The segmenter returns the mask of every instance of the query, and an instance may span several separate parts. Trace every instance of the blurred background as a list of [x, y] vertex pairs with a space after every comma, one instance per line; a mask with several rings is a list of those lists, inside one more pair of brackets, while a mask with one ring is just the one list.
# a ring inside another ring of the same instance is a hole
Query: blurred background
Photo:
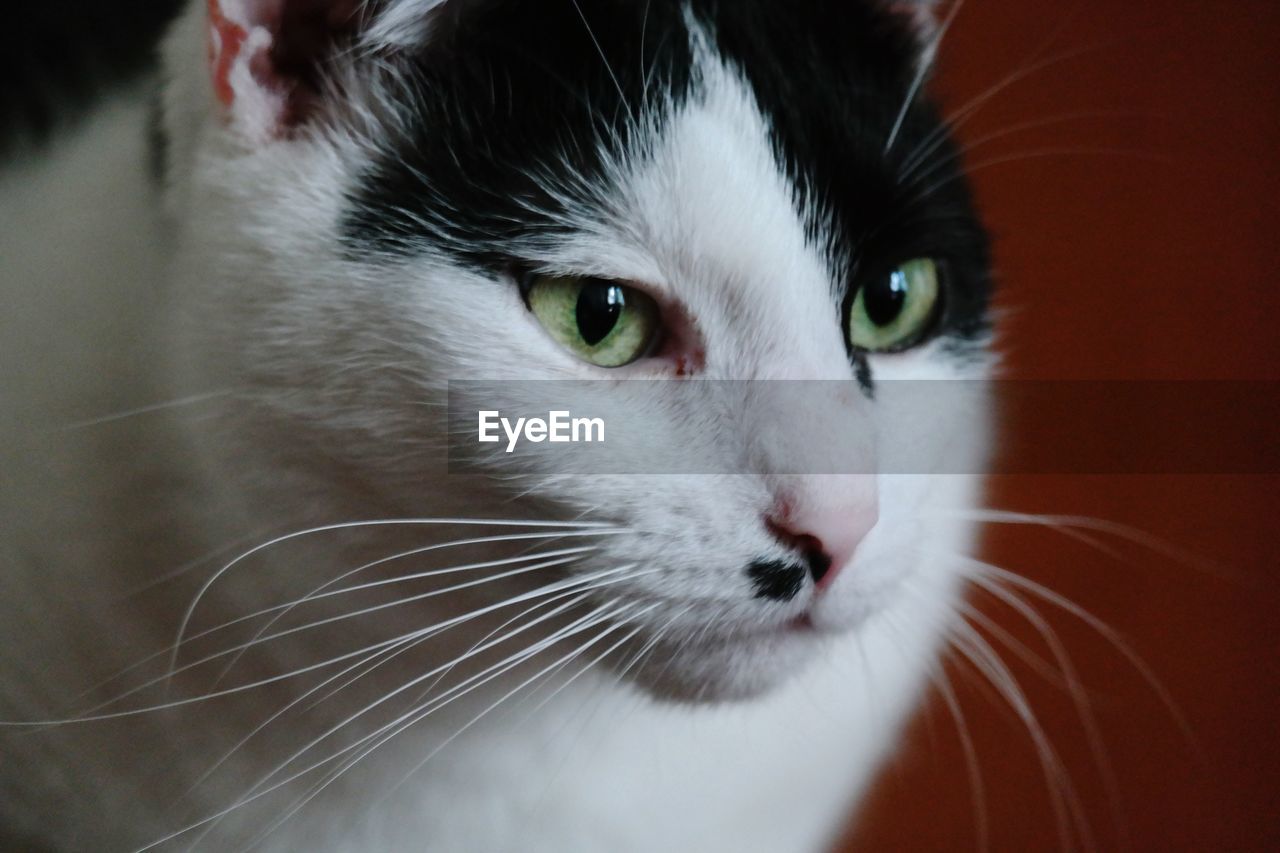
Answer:
[[[1280, 4], [1276, 0], [1028, 3], [1011, 0], [969, 0], [947, 38], [937, 87], [949, 112], [983, 104], [961, 127], [982, 208], [995, 234], [1008, 371], [1014, 378], [1136, 380], [1280, 380], [1280, 96]], [[1280, 476], [1026, 476], [997, 477], [989, 504], [1022, 512], [1088, 516], [1126, 524], [1205, 561], [1195, 567], [1158, 551], [1105, 536], [1112, 555], [1042, 528], [991, 528], [982, 557], [1057, 591], [1110, 627], [1146, 662], [1190, 727], [1189, 738], [1155, 689], [1117, 646], [1084, 621], [1043, 601], [1033, 602], [1067, 651], [1087, 692], [1103, 749], [1099, 759], [1071, 694], [1010, 651], [1009, 639], [1051, 662], [1054, 652], [1024, 615], [984, 594], [973, 603], [1009, 637], [979, 629], [1008, 663], [1077, 794], [1096, 849], [1151, 851], [1280, 851], [1280, 543]], [[985, 823], [989, 850], [1059, 850], [1062, 842], [1045, 771], [1026, 726], [970, 666], [953, 659], [945, 667], [963, 712], [985, 789], [985, 803], [976, 807], [969, 760], [948, 702], [935, 691], [849, 835], [847, 850], [978, 850]]]

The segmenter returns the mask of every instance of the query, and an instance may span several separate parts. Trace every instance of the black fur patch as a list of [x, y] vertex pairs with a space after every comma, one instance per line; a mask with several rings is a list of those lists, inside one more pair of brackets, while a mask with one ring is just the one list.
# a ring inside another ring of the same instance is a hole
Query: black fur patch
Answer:
[[157, 39], [182, 5], [182, 0], [25, 0], [5, 4], [3, 35], [0, 39], [0, 156], [21, 145], [40, 143], [61, 126], [74, 121], [98, 97], [139, 74], [153, 63]]
[[[635, 141], [627, 132], [630, 122], [656, 104], [682, 101], [698, 83], [683, 10], [686, 6], [712, 36], [725, 59], [743, 73], [772, 127], [778, 160], [801, 191], [803, 211], [823, 211], [810, 229], [835, 235], [833, 252], [846, 271], [840, 299], [869, 279], [916, 257], [937, 257], [948, 269], [947, 305], [938, 329], [966, 338], [985, 331], [989, 286], [987, 238], [974, 210], [958, 154], [930, 103], [917, 100], [904, 116], [894, 146], [887, 146], [914, 78], [919, 48], [907, 20], [870, 0], [581, 0], [491, 0], [459, 4], [430, 42], [402, 63], [410, 80], [412, 128], [389, 144], [358, 185], [345, 231], [352, 254], [374, 251], [410, 255], [428, 245], [450, 253], [460, 262], [495, 270], [529, 263], [521, 247], [553, 245], [563, 232], [566, 205], [588, 216], [596, 200], [580, 186], [602, 182], [606, 156]], [[548, 182], [562, 190], [568, 201], [548, 191]]]
[[804, 567], [796, 563], [785, 561], [760, 561], [753, 564], [746, 570], [753, 583], [756, 598], [766, 599], [781, 602], [793, 601], [803, 590], [807, 573]]
[[411, 254], [425, 242], [452, 252], [459, 260], [498, 270], [527, 259], [513, 256], [514, 243], [555, 242], [567, 213], [591, 209], [595, 201], [580, 189], [599, 183], [609, 157], [634, 139], [628, 128], [651, 105], [668, 96], [678, 102], [689, 91], [692, 57], [675, 2], [654, 0], [651, 6], [632, 0], [506, 0], [502, 2], [464, 3], [435, 30], [430, 44], [400, 66], [410, 80], [412, 125], [408, 135], [390, 142], [382, 159], [370, 169], [357, 193], [346, 231], [354, 249]]

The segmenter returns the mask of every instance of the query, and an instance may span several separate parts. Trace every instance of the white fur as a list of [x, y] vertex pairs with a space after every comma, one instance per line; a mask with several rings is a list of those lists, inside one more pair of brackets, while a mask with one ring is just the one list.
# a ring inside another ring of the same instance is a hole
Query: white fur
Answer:
[[[779, 630], [801, 608], [754, 600], [741, 568], [760, 555], [782, 553], [761, 523], [782, 484], [805, 502], [835, 501], [850, 484], [837, 476], [572, 477], [549, 462], [514, 482], [447, 475], [431, 413], [450, 378], [589, 378], [597, 374], [555, 345], [533, 322], [512, 284], [458, 268], [430, 250], [413, 260], [353, 260], [340, 253], [337, 230], [345, 192], [375, 140], [349, 129], [267, 140], [224, 118], [208, 93], [202, 12], [192, 9], [166, 46], [171, 167], [163, 220], [144, 173], [142, 99], [120, 98], [49, 156], [0, 176], [3, 313], [3, 376], [0, 564], [0, 718], [55, 720], [83, 709], [80, 691], [170, 643], [189, 601], [218, 566], [271, 535], [352, 519], [456, 517], [601, 521], [622, 528], [570, 571], [587, 574], [632, 564], [652, 570], [597, 594], [630, 610], [643, 639], [665, 629], [669, 660], [624, 682], [602, 665], [571, 681], [572, 667], [529, 703], [467, 723], [571, 644], [428, 718], [334, 784], [263, 843], [277, 850], [805, 851], [831, 844], [922, 689], [960, 587], [956, 572], [920, 551], [964, 552], [972, 531], [928, 515], [975, 503], [976, 477], [879, 475], [880, 522], [812, 615], [819, 633], [798, 638]], [[643, 155], [614, 164], [608, 219], [576, 223], [579, 235], [539, 261], [553, 267], [641, 282], [687, 307], [706, 345], [706, 377], [735, 379], [851, 379], [838, 316], [837, 269], [807, 235], [748, 89], [700, 39], [705, 86]], [[338, 695], [319, 713], [254, 741], [187, 801], [173, 801], [228, 748], [303, 689], [292, 681], [181, 709], [0, 737], [0, 817], [16, 831], [66, 849], [134, 849], [225, 809], [290, 752], [390, 689], [467, 651], [514, 613], [472, 624], [377, 672], [364, 691]], [[296, 597], [364, 562], [440, 540], [429, 528], [385, 528], [294, 540], [230, 571], [206, 591], [188, 634]], [[764, 421], [741, 400], [714, 417], [671, 404], [650, 416], [691, 457], [727, 452], [719, 437], [748, 442], [766, 459], [820, 468], [832, 432], [895, 430], [884, 410], [858, 396], [783, 422]], [[295, 669], [545, 584], [522, 578], [296, 637], [245, 663], [251, 680]], [[249, 803], [217, 824], [205, 847], [234, 850], [271, 823], [306, 785]], [[878, 376], [947, 379], [982, 375], [933, 347], [876, 360]], [[181, 580], [130, 598], [127, 593], [202, 553], [240, 540], [246, 543]], [[192, 405], [67, 431], [65, 424], [179, 397]], [[382, 25], [398, 39], [413, 38], [418, 4], [402, 3]], [[178, 675], [167, 697], [180, 700], [211, 689], [208, 671]], [[458, 737], [389, 797], [395, 782], [454, 735]], [[984, 414], [954, 412], [950, 423], [985, 432]], [[632, 682], [700, 703], [663, 703]], [[477, 673], [492, 657], [464, 660], [454, 677]], [[468, 552], [473, 561], [510, 555], [497, 548]], [[627, 632], [618, 631], [578, 662], [585, 663]], [[133, 707], [165, 700], [152, 691]]]

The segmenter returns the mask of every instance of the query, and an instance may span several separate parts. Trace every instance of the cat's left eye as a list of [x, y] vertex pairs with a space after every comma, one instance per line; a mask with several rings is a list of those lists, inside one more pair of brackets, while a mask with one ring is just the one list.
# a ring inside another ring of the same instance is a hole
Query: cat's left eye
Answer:
[[615, 282], [596, 278], [563, 276], [533, 276], [524, 285], [526, 299], [532, 313], [557, 342], [585, 361], [602, 368], [619, 368], [633, 363], [653, 352], [661, 333], [661, 320], [659, 306], [650, 296], [635, 288]]
[[895, 352], [909, 348], [920, 342], [930, 330], [939, 311], [941, 300], [940, 274], [937, 261], [921, 258], [901, 265], [887, 274], [868, 281], [860, 287], [850, 308], [847, 329], [850, 345], [856, 350], [867, 352]]

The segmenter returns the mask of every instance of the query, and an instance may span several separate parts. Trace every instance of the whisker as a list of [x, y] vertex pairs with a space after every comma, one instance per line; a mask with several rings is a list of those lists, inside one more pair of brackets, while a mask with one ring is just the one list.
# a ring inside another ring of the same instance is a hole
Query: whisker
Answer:
[[[236, 687], [143, 708], [103, 714], [95, 714], [60, 720], [25, 722], [0, 722], [0, 728], [41, 728], [53, 726], [92, 723], [135, 716], [192, 705], [253, 690], [294, 678], [353, 659], [376, 649], [384, 648], [399, 642], [406, 637], [398, 637], [312, 665]], [[432, 631], [439, 632], [503, 608], [529, 600], [546, 592], [546, 588], [532, 593], [527, 593], [469, 614], [452, 618], [427, 629], [405, 635], [409, 637]], [[220, 653], [190, 666], [198, 665], [238, 651], [238, 647]], [[163, 680], [158, 679], [108, 703], [113, 704], [129, 695]], [[601, 573], [595, 577], [624, 573], [635, 567], [628, 567]], [[406, 603], [402, 601], [383, 606], [399, 606]], [[581, 580], [561, 582], [567, 585]]]
[[620, 97], [622, 103], [626, 103], [628, 99], [622, 87], [619, 79], [613, 69], [594, 31], [591, 27], [578, 1], [572, 0], [575, 9], [595, 47]]
[[999, 95], [1016, 84], [1042, 71], [1101, 50], [1103, 46], [1096, 46], [1064, 52], [1042, 59], [1042, 54], [1051, 48], [1065, 25], [1064, 21], [1040, 46], [1036, 48], [1021, 67], [990, 86], [947, 115], [938, 128], [925, 137], [905, 160], [903, 171], [904, 179], [971, 119]]
[[[607, 630], [573, 652], [533, 676], [489, 706], [436, 748], [388, 791], [380, 801], [390, 797], [428, 764], [432, 759], [487, 715], [536, 682], [553, 673], [561, 671], [608, 635], [626, 626], [627, 622], [623, 621]], [[552, 697], [559, 694], [587, 672], [595, 668], [641, 633], [643, 628], [638, 627], [589, 662], [553, 693]], [[655, 604], [631, 617], [642, 616], [661, 605]], [[619, 614], [613, 613], [604, 618], [612, 619]]]
[[1145, 549], [1189, 568], [1217, 576], [1234, 576], [1233, 572], [1199, 555], [1178, 547], [1166, 540], [1135, 527], [1116, 522], [1084, 516], [1060, 515], [1042, 515], [1010, 511], [981, 509], [966, 511], [943, 511], [931, 513], [926, 517], [969, 520], [985, 524], [1044, 527], [1088, 545], [1118, 559], [1120, 554], [1094, 538], [1084, 535], [1079, 531], [1089, 531], [1105, 534]]
[[[117, 703], [150, 687], [166, 682], [175, 675], [197, 668], [230, 655], [234, 656], [252, 647], [329, 625], [363, 616], [413, 604], [452, 593], [572, 563], [577, 560], [577, 556], [537, 563], [500, 574], [405, 598], [318, 620], [249, 641], [209, 655], [142, 684], [88, 710], [89, 715]], [[278, 681], [285, 677], [277, 678], [230, 690], [213, 690], [200, 697], [173, 703], [172, 707], [231, 694]], [[323, 664], [296, 671], [292, 675], [302, 674], [347, 659], [353, 655], [346, 655]], [[100, 719], [86, 715], [80, 721]], [[451, 627], [455, 622], [447, 623]]]
[[[1120, 790], [1096, 716], [1093, 712], [1082, 681], [1063, 644], [1052, 628], [1036, 610], [1011, 591], [1003, 589], [998, 584], [976, 585], [1011, 608], [1031, 624], [1044, 640], [1062, 669], [1065, 686], [1076, 708], [1096, 766], [1101, 774], [1111, 808], [1113, 823], [1123, 838], [1127, 836], [1127, 828], [1122, 811]], [[997, 627], [991, 620], [983, 618], [990, 630]]]
[[[255, 788], [267, 783], [271, 778], [284, 771], [291, 764], [319, 744], [371, 711], [386, 704], [390, 700], [397, 697], [448, 670], [455, 668], [460, 663], [478, 656], [554, 618], [571, 606], [573, 602], [568, 605], [564, 605], [527, 623], [499, 638], [475, 647], [450, 662], [421, 675], [404, 684], [327, 730], [296, 752], [263, 778]], [[495, 664], [452, 688], [444, 696], [454, 693], [481, 678], [530, 650], [526, 649], [502, 662]], [[378, 731], [355, 742], [357, 746], [372, 736], [377, 737]], [[317, 766], [322, 766], [326, 761], [307, 769], [304, 774]], [[439, 702], [442, 697], [438, 697], [432, 702]], [[380, 731], [385, 731], [387, 727], [383, 727]], [[339, 752], [334, 757], [343, 753]]]
[[[257, 782], [226, 814], [216, 817], [193, 843], [191, 849], [195, 848], [210, 832], [214, 831], [225, 816], [263, 795], [269, 794], [350, 752], [354, 751], [396, 725], [394, 721], [366, 735], [322, 761], [314, 763], [299, 773], [291, 775], [281, 783], [262, 790], [276, 775], [286, 772], [289, 765], [306, 754], [326, 739], [351, 723], [366, 712], [363, 711], [339, 724], [309, 743]], [[371, 749], [329, 773], [298, 799], [285, 817], [278, 821], [258, 836], [245, 849], [251, 849], [267, 837], [329, 784], [337, 779], [357, 761], [369, 753]], [[574, 606], [571, 602], [505, 636], [490, 646], [503, 643], [537, 624], [548, 620]], [[587, 616], [573, 624], [580, 625], [591, 616]], [[372, 747], [377, 748], [384, 740]]]
[[[1106, 157], [1110, 156], [1133, 159], [1147, 162], [1169, 164], [1177, 162], [1173, 157], [1130, 148], [1098, 146], [1082, 146], [1078, 147], [1047, 147], [994, 157], [968, 165], [963, 174], [951, 175], [917, 192], [919, 197], [929, 197], [951, 184], [993, 167], [1043, 159], [1078, 157]], [[918, 176], [917, 180], [927, 177], [937, 170], [928, 170], [925, 174]]]
[[1139, 118], [1141, 114], [1130, 111], [1117, 111], [1095, 110], [1073, 112], [1045, 118], [1016, 123], [973, 139], [969, 139], [942, 158], [929, 163], [928, 159], [949, 137], [942, 138], [919, 159], [903, 166], [900, 171], [898, 182], [905, 186], [928, 177], [949, 164], [962, 161], [974, 152], [995, 142], [1029, 131], [1074, 121], [1110, 118]]
[[170, 401], [143, 406], [103, 416], [72, 423], [58, 428], [57, 433], [69, 433], [118, 422], [154, 413], [197, 405], [229, 397], [235, 393], [232, 389], [198, 394]]
[[[602, 575], [617, 575], [616, 569], [595, 575], [580, 578], [567, 589], [562, 585], [554, 585], [558, 588], [549, 588], [543, 593], [554, 597], [539, 603], [506, 622], [474, 646], [465, 654], [444, 667], [434, 682], [433, 686], [466, 659], [513, 637], [515, 633], [509, 634], [496, 643], [485, 643], [515, 622], [557, 601], [572, 597], [572, 601], [539, 618], [538, 622], [546, 621], [582, 602], [592, 593], [612, 585], [628, 581], [634, 578], [636, 574], [626, 574], [622, 576], [596, 582]], [[322, 683], [286, 706], [251, 732], [216, 763], [192, 788], [192, 791], [206, 780], [241, 748], [273, 722], [334, 680], [366, 664], [372, 658], [367, 658]], [[393, 658], [409, 650], [423, 639], [411, 635], [402, 641], [403, 648], [396, 649], [390, 656], [375, 665], [382, 666]], [[352, 682], [347, 683], [334, 690], [329, 695], [341, 691]], [[325, 700], [321, 698], [308, 707], [314, 707]], [[393, 650], [374, 653], [375, 657]], [[253, 792], [265, 782], [260, 782], [250, 793]], [[535, 623], [531, 623], [520, 630], [526, 630]], [[419, 699], [412, 704], [418, 705], [423, 699]], [[484, 612], [490, 612], [493, 608], [486, 608]], [[320, 765], [314, 765], [308, 772]], [[278, 768], [273, 774], [283, 768]]]
[[369, 590], [434, 578], [523, 563], [536, 559], [541, 560], [570, 556], [577, 557], [594, 551], [594, 547], [588, 546], [540, 553], [445, 568], [328, 591], [324, 591], [330, 586], [353, 575], [375, 567], [422, 554], [434, 548], [420, 548], [394, 555], [360, 567], [314, 589], [304, 597], [288, 604], [259, 629], [249, 643], [227, 664], [214, 682], [214, 688], [227, 676], [248, 649], [260, 642], [262, 637], [276, 624], [303, 604]]
[[955, 722], [961, 746], [969, 771], [969, 779], [975, 819], [975, 831], [978, 841], [977, 846], [980, 851], [990, 850], [990, 830], [986, 786], [974, 741], [964, 713], [944, 668], [935, 668], [938, 677], [934, 682]]
[[1076, 791], [1059, 757], [1045, 734], [1016, 679], [986, 641], [964, 621], [955, 624], [950, 640], [953, 647], [969, 660], [998, 692], [1021, 721], [1030, 736], [1039, 756], [1050, 794], [1052, 806], [1058, 818], [1060, 841], [1064, 850], [1072, 849], [1070, 828], [1073, 824], [1086, 849], [1096, 849]]
[[884, 150], [886, 154], [892, 151], [912, 106], [935, 62], [943, 41], [964, 5], [965, 0], [955, 0], [954, 4], [925, 49], [919, 61], [917, 71], [907, 92], [887, 140]]
[[[181, 642], [166, 647], [140, 660], [89, 688], [79, 695], [78, 699], [86, 697], [147, 664], [165, 656], [176, 656], [182, 646], [219, 632], [297, 605], [299, 601], [287, 604], [277, 605], [242, 616], [190, 635]], [[474, 538], [447, 542], [422, 551], [495, 543], [505, 543], [521, 541], [538, 541], [612, 534], [607, 530], [594, 531], [577, 531], [566, 533], [536, 533]], [[369, 564], [353, 571], [332, 582], [339, 582], [363, 570], [374, 568], [377, 564]], [[171, 660], [170, 667], [175, 665]]]
[[[184, 834], [214, 821], [219, 820], [234, 811], [279, 789], [350, 752], [354, 751], [391, 728], [396, 726], [414, 715], [416, 711], [405, 715], [395, 721], [343, 748], [334, 754], [266, 788], [247, 795], [236, 803], [217, 813], [166, 836], [136, 851], [138, 853], [154, 848]], [[435, 675], [438, 670], [433, 671], [417, 678], [398, 688], [343, 722], [338, 724], [303, 748], [278, 766], [254, 787], [258, 788], [265, 784], [316, 745], [331, 735], [374, 708], [379, 706]], [[541, 642], [533, 649], [523, 650], [512, 658], [518, 658], [512, 667], [519, 664], [529, 657], [544, 650], [546, 644], [552, 644], [566, 638], [565, 631], [571, 629], [562, 629], [560, 632]], [[551, 617], [547, 615], [529, 625], [523, 626], [517, 631], [510, 635], [492, 643], [488, 647], [493, 647], [509, 640], [514, 634], [518, 634]], [[575, 633], [587, 630], [599, 623], [589, 622], [574, 629]], [[590, 619], [609, 607], [609, 604], [582, 618]], [[268, 830], [268, 834], [283, 824], [277, 823]], [[487, 648], [474, 653], [468, 653], [469, 657], [487, 650]], [[356, 760], [363, 758], [369, 752], [367, 751], [358, 756]], [[500, 663], [488, 669], [493, 670], [504, 665]], [[474, 684], [470, 689], [476, 689], [484, 684]], [[286, 817], [291, 817], [300, 805]], [[439, 709], [440, 705], [432, 708], [430, 712]], [[339, 772], [344, 772], [349, 767], [344, 767]], [[503, 670], [495, 675], [499, 675], [508, 670]], [[314, 797], [317, 791], [308, 795]], [[455, 665], [456, 661], [446, 666]], [[511, 661], [512, 657], [506, 660]]]
[[260, 530], [240, 538], [191, 560], [153, 579], [149, 580], [127, 590], [114, 600], [113, 604], [123, 604], [162, 585], [169, 583], [210, 562], [242, 547], [247, 543], [260, 538], [266, 531]]
[[202, 598], [223, 575], [250, 558], [278, 545], [315, 535], [332, 532], [397, 527], [430, 527], [451, 526], [474, 527], [509, 527], [531, 529], [612, 529], [607, 525], [584, 522], [570, 523], [507, 520], [463, 519], [389, 519], [381, 520], [350, 522], [321, 526], [298, 531], [275, 538], [251, 549], [225, 565], [212, 575], [202, 586], [185, 612], [180, 624], [173, 658], [170, 662], [171, 668], [176, 666], [176, 649], [180, 648], [192, 617]]
[[993, 581], [999, 581], [1019, 588], [1070, 614], [1086, 624], [1118, 650], [1135, 670], [1140, 674], [1174, 719], [1189, 746], [1199, 755], [1204, 755], [1188, 720], [1161, 680], [1157, 677], [1151, 667], [1117, 632], [1096, 616], [1065, 597], [1042, 585], [1014, 573], [989, 564], [974, 560], [975, 566], [983, 575], [969, 578], [972, 582], [989, 590], [997, 586]]

